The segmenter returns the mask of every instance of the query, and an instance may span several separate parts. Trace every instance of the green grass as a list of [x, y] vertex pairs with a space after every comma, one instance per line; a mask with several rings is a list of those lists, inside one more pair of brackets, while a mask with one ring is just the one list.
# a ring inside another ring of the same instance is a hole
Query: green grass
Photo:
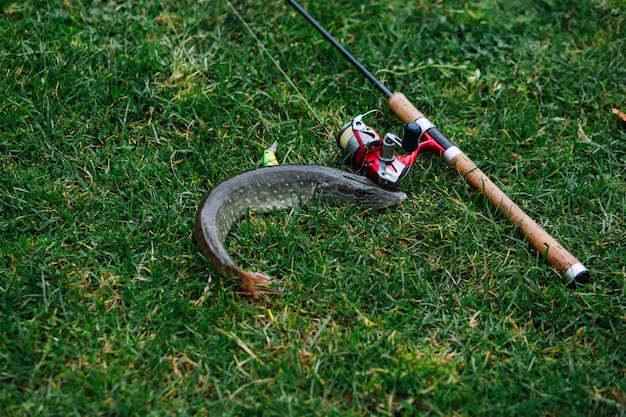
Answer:
[[[514, 200], [591, 270], [593, 283], [573, 289], [516, 235], [516, 230], [435, 156], [422, 156], [402, 188], [411, 196], [396, 209], [376, 212], [351, 208], [305, 208], [269, 215], [251, 214], [236, 227], [226, 246], [241, 265], [282, 278], [290, 293], [254, 301], [218, 275], [198, 251], [192, 237], [195, 210], [205, 193], [221, 180], [259, 165], [263, 149], [277, 140], [280, 162], [341, 166], [332, 133], [356, 114], [384, 106], [384, 98], [284, 3], [258, 0], [232, 3], [316, 112], [311, 111], [224, 1], [48, 1], [0, 1], [0, 415], [475, 415], [626, 415], [626, 134], [611, 113], [611, 107], [626, 108], [626, 10], [619, 0], [428, 2], [303, 2], [307, 9], [389, 87], [405, 93]], [[400, 132], [401, 123], [387, 111], [385, 116], [368, 120], [379, 130]]]

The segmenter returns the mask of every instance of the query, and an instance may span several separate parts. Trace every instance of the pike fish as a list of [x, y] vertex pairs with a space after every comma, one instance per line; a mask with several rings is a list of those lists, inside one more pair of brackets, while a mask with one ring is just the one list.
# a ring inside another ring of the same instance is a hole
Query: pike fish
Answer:
[[336, 206], [355, 204], [368, 208], [379, 208], [393, 206], [402, 201], [408, 196], [402, 192], [383, 189], [364, 177], [328, 167], [308, 165], [280, 165], [269, 167], [259, 168], [236, 175], [220, 183], [209, 192], [200, 205], [197, 212], [195, 230], [198, 246], [205, 257], [209, 259], [215, 268], [227, 277], [233, 277], [238, 280], [242, 290], [253, 295], [267, 293], [280, 292], [272, 287], [272, 278], [266, 274], [244, 270], [235, 263], [225, 249], [224, 243], [231, 229], [249, 210], [253, 212], [269, 212], [276, 209], [287, 209], [299, 204], [303, 205], [321, 203]]

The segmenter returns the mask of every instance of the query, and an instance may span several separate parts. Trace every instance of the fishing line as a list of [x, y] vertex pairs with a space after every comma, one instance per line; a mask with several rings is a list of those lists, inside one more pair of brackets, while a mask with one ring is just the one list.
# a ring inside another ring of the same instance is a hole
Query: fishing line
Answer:
[[329, 137], [333, 138], [333, 135], [311, 105], [306, 99], [292, 80], [287, 73], [283, 70], [278, 61], [274, 58], [256, 35], [252, 29], [234, 7], [229, 0], [225, 0], [226, 3], [230, 8], [238, 19], [257, 43], [259, 47], [269, 58], [287, 81], [296, 92], [298, 97], [303, 101], [313, 115], [324, 129]]

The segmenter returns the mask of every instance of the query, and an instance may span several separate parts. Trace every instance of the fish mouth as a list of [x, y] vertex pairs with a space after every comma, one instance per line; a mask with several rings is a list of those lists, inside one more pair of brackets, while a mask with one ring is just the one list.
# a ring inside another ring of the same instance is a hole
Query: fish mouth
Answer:
[[394, 205], [399, 203], [407, 199], [408, 199], [408, 195], [402, 191], [398, 191], [388, 190], [387, 194], [385, 197], [386, 199], [389, 203], [389, 205]]
[[383, 195], [376, 196], [377, 198], [366, 201], [361, 201], [360, 203], [362, 206], [375, 208], [376, 207], [382, 208], [383, 207], [393, 207], [399, 204], [408, 198], [407, 194], [403, 192], [398, 191], [396, 192], [388, 192]]
[[402, 202], [408, 198], [407, 194], [403, 192], [398, 192], [395, 194], [395, 198], [390, 204], [390, 206], [394, 206], [401, 203]]

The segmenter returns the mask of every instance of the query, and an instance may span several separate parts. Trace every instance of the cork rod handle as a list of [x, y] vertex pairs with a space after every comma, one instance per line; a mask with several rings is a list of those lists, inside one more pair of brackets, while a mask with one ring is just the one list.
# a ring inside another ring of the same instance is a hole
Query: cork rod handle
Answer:
[[[546, 262], [554, 267], [570, 282], [584, 283], [588, 281], [590, 277], [589, 273], [582, 263], [570, 253], [539, 225], [533, 220], [485, 175], [472, 161], [469, 157], [443, 137], [448, 146], [443, 156], [450, 166], [458, 172], [474, 190], [484, 194], [494, 208], [498, 210], [508, 218], [513, 224], [518, 225], [520, 235], [528, 241], [532, 248], [545, 257]], [[401, 93], [395, 92], [388, 99], [387, 103], [390, 109], [405, 123], [415, 122], [426, 117]], [[425, 126], [431, 126], [430, 121]]]

